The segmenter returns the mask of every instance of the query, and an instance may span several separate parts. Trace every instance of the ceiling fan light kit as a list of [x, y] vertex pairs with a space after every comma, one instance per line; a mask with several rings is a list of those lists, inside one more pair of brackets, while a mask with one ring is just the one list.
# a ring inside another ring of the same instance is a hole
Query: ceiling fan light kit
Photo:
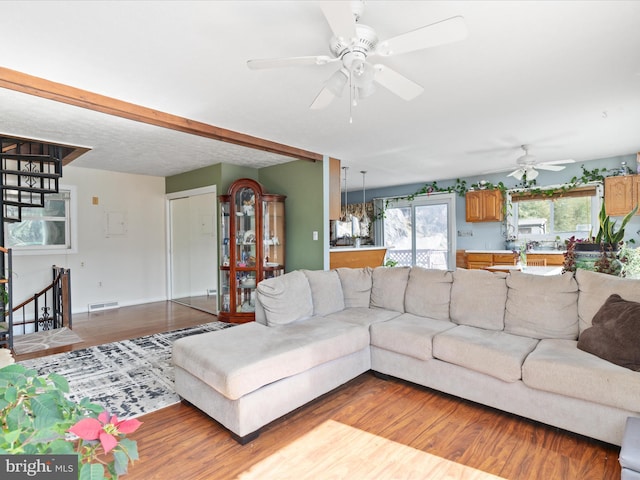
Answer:
[[249, 60], [246, 65], [252, 69], [279, 68], [293, 66], [310, 66], [341, 62], [340, 68], [330, 76], [309, 108], [316, 110], [325, 108], [337, 97], [341, 97], [345, 87], [349, 84], [350, 106], [356, 106], [359, 98], [366, 98], [375, 92], [375, 83], [379, 84], [406, 101], [412, 100], [424, 91], [423, 87], [385, 65], [368, 62], [372, 56], [386, 57], [415, 51], [461, 40], [467, 37], [467, 31], [464, 19], [458, 16], [427, 25], [384, 41], [380, 42], [375, 30], [367, 25], [358, 23], [364, 11], [364, 2], [359, 0], [349, 2], [327, 1], [319, 2], [322, 11], [333, 33], [329, 43], [330, 56], [325, 55], [282, 58]]

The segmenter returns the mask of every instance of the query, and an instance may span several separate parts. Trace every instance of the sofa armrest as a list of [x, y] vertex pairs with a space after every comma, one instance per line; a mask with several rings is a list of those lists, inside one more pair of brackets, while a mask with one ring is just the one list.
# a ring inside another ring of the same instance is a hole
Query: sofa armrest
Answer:
[[257, 295], [255, 295], [255, 321], [260, 324], [267, 325], [267, 321], [265, 312], [263, 307]]

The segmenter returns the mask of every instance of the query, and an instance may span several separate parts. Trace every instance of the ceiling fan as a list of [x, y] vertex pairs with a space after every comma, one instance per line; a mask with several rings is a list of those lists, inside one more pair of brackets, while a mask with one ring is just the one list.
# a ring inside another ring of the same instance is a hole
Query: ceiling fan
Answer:
[[357, 105], [358, 99], [367, 97], [374, 92], [376, 82], [408, 102], [422, 93], [423, 87], [381, 63], [370, 63], [371, 58], [397, 55], [461, 40], [467, 37], [467, 30], [463, 17], [457, 16], [440, 21], [380, 42], [373, 27], [358, 23], [364, 9], [364, 0], [348, 1], [323, 1], [318, 3], [333, 33], [329, 43], [330, 55], [324, 55], [250, 60], [246, 63], [250, 69], [260, 69], [316, 65], [323, 65], [331, 63], [339, 64], [339, 68], [327, 79], [324, 86], [311, 104], [310, 109], [322, 109], [328, 106], [336, 97], [340, 97], [348, 83], [351, 106]]
[[521, 148], [523, 150], [524, 154], [517, 159], [518, 168], [514, 171], [508, 174], [507, 176], [511, 176], [521, 181], [525, 175], [527, 180], [534, 180], [539, 174], [538, 170], [560, 171], [566, 168], [563, 164], [575, 163], [573, 159], [569, 159], [545, 162], [538, 162], [535, 157], [529, 153], [529, 145], [522, 145]]

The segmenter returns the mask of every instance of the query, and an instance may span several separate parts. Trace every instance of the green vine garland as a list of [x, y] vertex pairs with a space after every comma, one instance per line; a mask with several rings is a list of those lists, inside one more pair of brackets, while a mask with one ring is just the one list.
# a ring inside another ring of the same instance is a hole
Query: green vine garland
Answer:
[[[464, 197], [469, 190], [500, 190], [504, 198], [508, 189], [502, 181], [495, 184], [483, 180], [468, 186], [466, 180], [456, 179], [454, 185], [447, 187], [441, 187], [435, 182], [428, 183], [415, 192], [403, 197], [397, 197], [386, 199], [384, 209], [375, 216], [374, 220], [380, 219], [384, 218], [386, 210], [392, 202], [404, 200], [413, 201], [417, 196], [424, 195], [429, 195], [435, 193], [457, 193], [459, 197]], [[513, 188], [519, 191], [526, 191], [536, 195], [552, 196], [558, 194], [558, 192], [567, 192], [587, 183], [598, 182], [604, 181], [605, 176], [605, 172], [611, 171], [606, 168], [596, 168], [592, 170], [588, 170], [582, 165], [582, 175], [572, 177], [570, 181], [557, 188], [545, 189], [536, 187], [536, 180], [528, 180], [525, 175], [520, 183]]]

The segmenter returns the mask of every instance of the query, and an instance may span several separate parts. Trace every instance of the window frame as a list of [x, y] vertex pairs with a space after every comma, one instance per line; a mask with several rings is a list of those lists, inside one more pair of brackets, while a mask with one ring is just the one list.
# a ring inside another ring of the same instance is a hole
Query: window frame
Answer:
[[[572, 197], [579, 196], [575, 194], [571, 194], [571, 190], [562, 190], [566, 185], [552, 185], [539, 188], [545, 191], [552, 190], [558, 191], [551, 196], [543, 195], [533, 195], [532, 200], [513, 200], [516, 195], [526, 196], [527, 192], [522, 190], [509, 190], [506, 192], [507, 212], [507, 221], [506, 228], [508, 236], [516, 237], [520, 240], [529, 241], [554, 241], [558, 238], [563, 241], [573, 236], [580, 238], [585, 238], [589, 235], [588, 231], [553, 232], [544, 234], [531, 234], [533, 233], [520, 234], [518, 228], [518, 217], [517, 204], [522, 201], [541, 200], [552, 200], [555, 198]], [[595, 193], [592, 195], [579, 195], [581, 196], [591, 196], [591, 231], [595, 234], [599, 227], [599, 220], [598, 215], [604, 200], [604, 191], [602, 183], [590, 183], [583, 185]]]
[[[34, 245], [28, 246], [17, 246], [5, 245], [9, 248], [11, 248], [14, 256], [31, 255], [64, 255], [77, 253], [78, 249], [77, 212], [77, 187], [72, 185], [59, 185], [58, 192], [66, 191], [69, 193], [68, 208], [65, 208], [65, 229], [69, 235], [69, 246]], [[5, 243], [8, 243], [8, 236], [5, 229]]]

